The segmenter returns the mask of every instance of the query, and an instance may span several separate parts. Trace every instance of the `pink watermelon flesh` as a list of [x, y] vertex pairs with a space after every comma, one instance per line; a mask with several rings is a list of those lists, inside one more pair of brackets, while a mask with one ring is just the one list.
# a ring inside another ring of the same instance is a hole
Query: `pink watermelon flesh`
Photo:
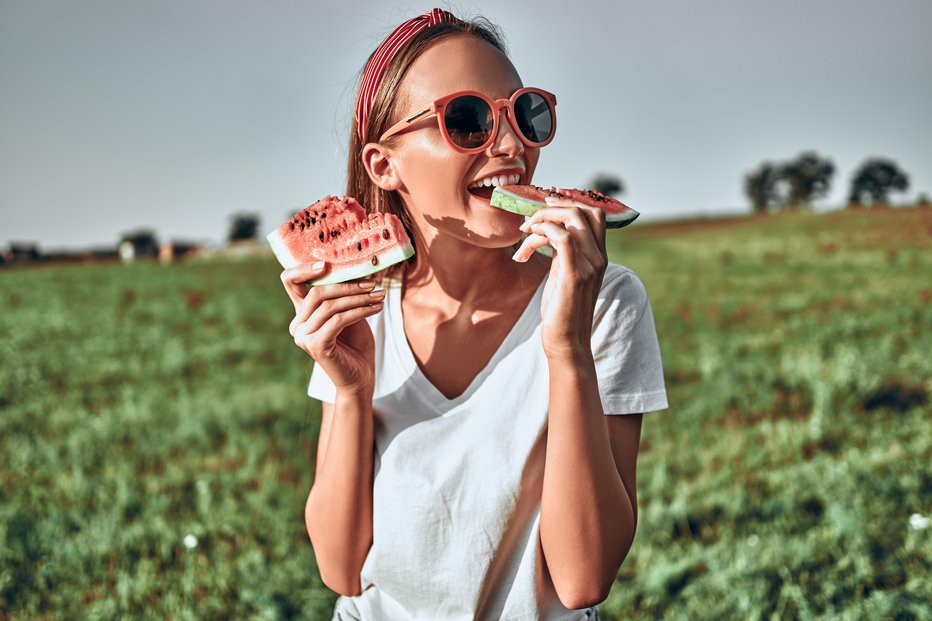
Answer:
[[327, 196], [297, 214], [267, 236], [274, 253], [283, 267], [287, 269], [301, 263], [323, 261], [327, 262], [327, 273], [320, 278], [310, 281], [311, 285], [337, 283], [367, 276], [411, 257], [414, 253], [414, 248], [400, 220], [392, 214], [373, 214], [367, 216], [363, 207], [352, 197]]
[[545, 197], [550, 196], [575, 200], [590, 206], [600, 208], [606, 213], [606, 228], [621, 228], [631, 223], [639, 216], [638, 212], [617, 200], [594, 190], [567, 189], [552, 187], [548, 190], [535, 185], [506, 185], [494, 188], [490, 204], [505, 210], [529, 216], [542, 207], [546, 207]]

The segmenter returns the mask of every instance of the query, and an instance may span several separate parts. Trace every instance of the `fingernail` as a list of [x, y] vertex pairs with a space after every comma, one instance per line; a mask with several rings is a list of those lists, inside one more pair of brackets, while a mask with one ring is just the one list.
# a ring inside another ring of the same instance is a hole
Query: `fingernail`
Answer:
[[364, 281], [358, 283], [358, 286], [363, 289], [367, 289], [371, 288], [375, 286], [375, 283], [372, 281]]
[[549, 205], [553, 205], [555, 201], [559, 200], [555, 197], [551, 196], [545, 196], [544, 199], [546, 204]]
[[529, 224], [527, 223], [529, 222], [526, 222], [519, 226], [519, 230], [520, 230], [523, 232], [527, 232]]
[[374, 297], [379, 297], [384, 295], [385, 291], [383, 288], [382, 290], [374, 291], [370, 292], [369, 296]]
[[312, 264], [312, 269], [319, 270], [324, 268], [325, 264], [325, 262], [321, 261], [319, 261]]
[[517, 261], [517, 258], [521, 252], [520, 248], [518, 251], [516, 251], [512, 257], [512, 260]]

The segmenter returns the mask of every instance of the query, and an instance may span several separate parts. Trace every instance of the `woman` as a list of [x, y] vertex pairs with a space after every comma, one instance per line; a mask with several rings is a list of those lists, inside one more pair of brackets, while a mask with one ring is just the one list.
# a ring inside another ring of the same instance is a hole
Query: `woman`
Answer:
[[[300, 265], [281, 275], [297, 313], [289, 328], [297, 344], [316, 361], [307, 394], [323, 401], [315, 480], [306, 505], [307, 528], [324, 584], [340, 594], [334, 619], [594, 619], [633, 541], [637, 512], [635, 472], [642, 413], [667, 407], [653, 319], [645, 290], [633, 271], [606, 261], [604, 214], [577, 203], [555, 200], [528, 219], [489, 206], [490, 184], [530, 183], [542, 148], [555, 131], [555, 97], [542, 90], [523, 87], [494, 27], [485, 22], [464, 22], [437, 8], [398, 27], [369, 58], [361, 81], [350, 144], [348, 191], [371, 211], [390, 211], [401, 217], [416, 247], [415, 257], [383, 274], [381, 290], [370, 280], [307, 288], [303, 283], [326, 272], [326, 265]], [[534, 250], [548, 244], [554, 249], [552, 258]]]

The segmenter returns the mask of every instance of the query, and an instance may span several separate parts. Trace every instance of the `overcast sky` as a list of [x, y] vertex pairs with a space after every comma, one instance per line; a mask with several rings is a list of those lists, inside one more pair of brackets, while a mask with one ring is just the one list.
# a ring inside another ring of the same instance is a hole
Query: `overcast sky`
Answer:
[[512, 58], [524, 82], [557, 93], [559, 125], [555, 141], [544, 149], [534, 181], [542, 185], [584, 186], [599, 170], [620, 175], [628, 189], [622, 197], [646, 219], [749, 210], [742, 192], [742, 176], [764, 160], [787, 160], [810, 148], [834, 160], [837, 170], [831, 194], [816, 205], [827, 209], [842, 204], [853, 170], [872, 154], [890, 157], [910, 174], [911, 190], [893, 200], [909, 200], [932, 191], [932, 6], [929, 0], [701, 0], [560, 2], [475, 0], [450, 3], [350, 1], [345, 2], [213, 0], [142, 1], [0, 0], [0, 243], [28, 239], [49, 248], [115, 243], [122, 232], [149, 225], [164, 239], [222, 240], [233, 212], [250, 211], [261, 215], [263, 233], [320, 196], [344, 191], [346, 146], [355, 80], [365, 58], [399, 22], [439, 5], [463, 16], [483, 14], [503, 27]]

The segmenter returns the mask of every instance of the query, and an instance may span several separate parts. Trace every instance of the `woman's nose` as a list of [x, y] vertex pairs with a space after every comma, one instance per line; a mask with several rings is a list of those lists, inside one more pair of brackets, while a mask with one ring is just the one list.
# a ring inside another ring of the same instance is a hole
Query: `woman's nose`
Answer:
[[487, 154], [490, 158], [501, 153], [513, 158], [524, 152], [524, 144], [516, 134], [508, 116], [508, 110], [503, 108], [500, 112], [498, 131], [496, 136], [492, 143], [487, 150]]

